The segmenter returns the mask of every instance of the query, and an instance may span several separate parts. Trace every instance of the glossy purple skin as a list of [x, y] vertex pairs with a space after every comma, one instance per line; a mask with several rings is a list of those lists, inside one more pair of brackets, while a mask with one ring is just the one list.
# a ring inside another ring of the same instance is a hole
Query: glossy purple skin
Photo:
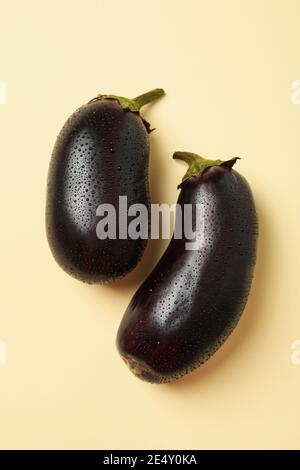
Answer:
[[90, 283], [100, 283], [110, 281], [123, 276], [134, 268], [141, 257], [147, 243], [146, 239], [98, 239], [96, 233], [96, 227], [101, 218], [95, 214], [99, 204], [110, 203], [116, 208], [117, 222], [118, 229], [118, 210], [119, 196], [127, 196], [128, 206], [137, 202], [149, 206], [148, 170], [149, 150], [148, 126], [137, 113], [124, 110], [116, 100], [107, 99], [99, 101], [93, 101], [78, 110], [68, 119], [57, 139], [49, 167], [46, 213], [46, 226], [48, 241], [53, 255], [58, 264], [69, 274], [78, 279]]
[[121, 322], [117, 337], [117, 346], [121, 355], [133, 373], [143, 380], [155, 383], [171, 382], [194, 369], [206, 361], [224, 342], [236, 325], [245, 306], [250, 288], [256, 256], [257, 218], [253, 198], [247, 181], [236, 171], [223, 167], [214, 167], [209, 169], [200, 177], [191, 178], [184, 183], [178, 200], [178, 204], [201, 204], [201, 230], [198, 234], [201, 245], [199, 250], [189, 251], [185, 250], [186, 239], [178, 240], [173, 237], [167, 249], [155, 268], [138, 290], [132, 299]]

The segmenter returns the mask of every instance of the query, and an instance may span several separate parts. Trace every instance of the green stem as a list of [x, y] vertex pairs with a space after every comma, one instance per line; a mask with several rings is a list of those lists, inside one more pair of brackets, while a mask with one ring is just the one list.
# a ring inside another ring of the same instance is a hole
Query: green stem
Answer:
[[150, 91], [144, 94], [140, 95], [133, 99], [128, 98], [115, 95], [103, 94], [99, 94], [93, 99], [88, 103], [91, 103], [100, 100], [110, 99], [117, 100], [123, 109], [129, 110], [133, 112], [139, 112], [142, 106], [152, 102], [157, 99], [164, 95], [165, 93], [163, 89], [158, 88]]
[[187, 152], [176, 152], [173, 154], [173, 158], [185, 161], [189, 165], [180, 185], [177, 187], [179, 187], [187, 180], [192, 177], [202, 176], [203, 174], [208, 168], [216, 166], [225, 166], [231, 169], [239, 158], [240, 157], [236, 157], [225, 161], [219, 160], [209, 160], [204, 158], [199, 155], [193, 153]]
[[160, 88], [157, 88], [150, 91], [136, 97], [131, 100], [135, 102], [135, 103], [139, 111], [141, 107], [152, 102], [166, 94], [165, 93], [164, 90]]

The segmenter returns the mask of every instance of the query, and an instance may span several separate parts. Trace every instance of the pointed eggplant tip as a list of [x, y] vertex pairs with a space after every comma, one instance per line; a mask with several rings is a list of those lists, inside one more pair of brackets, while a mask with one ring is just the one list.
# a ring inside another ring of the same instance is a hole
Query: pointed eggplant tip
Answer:
[[233, 167], [237, 160], [242, 159], [239, 157], [234, 157], [226, 161], [223, 161], [220, 166], [231, 168]]

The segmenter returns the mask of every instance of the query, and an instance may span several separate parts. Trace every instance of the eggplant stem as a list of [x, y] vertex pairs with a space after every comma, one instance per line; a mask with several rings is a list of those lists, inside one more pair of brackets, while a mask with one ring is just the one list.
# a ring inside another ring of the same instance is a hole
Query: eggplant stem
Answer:
[[124, 110], [129, 110], [133, 112], [139, 112], [142, 106], [152, 102], [157, 99], [166, 94], [163, 89], [157, 88], [136, 97], [137, 98], [131, 99], [121, 96], [106, 94], [98, 94], [94, 99], [90, 100], [88, 104], [101, 100], [105, 100], [109, 99], [118, 101], [121, 106]]
[[231, 169], [239, 158], [240, 157], [235, 157], [225, 161], [219, 160], [209, 160], [204, 158], [197, 154], [189, 152], [179, 152], [181, 151], [173, 153], [173, 158], [185, 161], [189, 165], [180, 185], [177, 187], [180, 188], [185, 181], [193, 177], [202, 176], [203, 174], [208, 168], [216, 166], [225, 166]]
[[165, 95], [165, 94], [164, 90], [160, 88], [157, 88], [150, 91], [136, 97], [131, 100], [135, 102], [135, 103], [139, 111], [141, 107], [152, 102], [161, 97]]

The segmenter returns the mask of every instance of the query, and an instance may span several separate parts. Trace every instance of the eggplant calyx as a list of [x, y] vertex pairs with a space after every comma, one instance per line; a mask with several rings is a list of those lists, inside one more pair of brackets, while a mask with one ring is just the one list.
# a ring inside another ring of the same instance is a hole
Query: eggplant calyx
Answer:
[[[124, 110], [130, 111], [139, 114], [140, 109], [145, 105], [148, 104], [165, 95], [165, 91], [163, 89], [157, 88], [131, 99], [124, 97], [114, 95], [104, 94], [100, 94], [87, 103], [89, 104], [96, 101], [108, 99], [115, 100], [119, 103]], [[148, 133], [150, 133], [156, 129], [151, 129], [150, 125], [145, 119], [140, 116], [145, 126]]]
[[202, 176], [207, 169], [216, 166], [222, 166], [232, 168], [233, 166], [240, 157], [235, 157], [225, 161], [219, 160], [209, 160], [204, 158], [197, 154], [189, 152], [179, 152], [181, 151], [173, 153], [173, 158], [185, 161], [189, 165], [187, 170], [185, 174], [182, 179], [181, 183], [178, 185], [178, 189], [182, 187], [185, 182], [189, 179], [193, 177], [197, 177]]
[[154, 101], [159, 98], [162, 97], [165, 93], [163, 89], [157, 88], [131, 99], [124, 97], [114, 95], [106, 94], [100, 94], [90, 101], [89, 103], [100, 100], [109, 99], [117, 100], [123, 109], [138, 113], [143, 106]]

